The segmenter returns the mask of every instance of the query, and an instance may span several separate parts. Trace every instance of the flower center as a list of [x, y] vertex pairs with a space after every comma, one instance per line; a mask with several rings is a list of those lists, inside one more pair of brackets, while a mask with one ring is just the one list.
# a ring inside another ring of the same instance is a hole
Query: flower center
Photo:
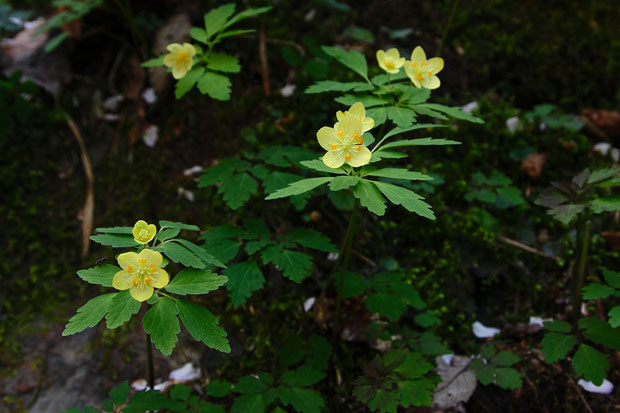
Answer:
[[147, 241], [149, 237], [149, 233], [147, 229], [141, 229], [138, 235], [138, 237], [140, 240], [141, 241]]
[[188, 58], [187, 54], [183, 51], [180, 51], [177, 55], [176, 60], [176, 64], [178, 65], [182, 63], [186, 63], [188, 62]]
[[[139, 287], [143, 288], [149, 285], [152, 281], [152, 273], [156, 270], [155, 266], [151, 264], [146, 267], [146, 259], [139, 259], [140, 264], [132, 281], [132, 283], [135, 287]], [[134, 268], [128, 265], [127, 272], [131, 272]]]
[[384, 65], [389, 69], [393, 69], [395, 68], [395, 64], [392, 62], [386, 59], [385, 61], [384, 59]]

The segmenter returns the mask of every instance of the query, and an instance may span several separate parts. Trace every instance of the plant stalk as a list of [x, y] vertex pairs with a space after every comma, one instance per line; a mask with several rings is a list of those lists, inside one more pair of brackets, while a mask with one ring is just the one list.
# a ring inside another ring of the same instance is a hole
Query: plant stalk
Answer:
[[155, 389], [154, 388], [154, 374], [153, 361], [152, 346], [149, 334], [145, 332], [146, 342], [147, 363], [148, 373], [148, 385], [151, 390]]
[[590, 220], [587, 218], [579, 220], [577, 234], [577, 255], [573, 269], [573, 320], [576, 325], [581, 315], [581, 311], [582, 299], [581, 292], [584, 282], [588, 251], [590, 232]]
[[340, 256], [342, 259], [340, 266], [337, 267], [338, 273], [338, 282], [336, 306], [332, 340], [333, 338], [334, 344], [338, 334], [340, 322], [341, 306], [343, 290], [344, 278], [347, 268], [354, 237], [356, 231], [358, 214], [360, 203], [359, 199], [356, 198], [350, 217], [349, 223], [343, 244], [340, 252]]

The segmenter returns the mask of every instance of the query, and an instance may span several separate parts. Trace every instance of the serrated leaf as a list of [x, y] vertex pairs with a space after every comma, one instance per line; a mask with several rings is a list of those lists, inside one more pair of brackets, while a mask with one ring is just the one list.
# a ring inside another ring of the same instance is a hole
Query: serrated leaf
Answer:
[[[384, 137], [384, 140], [392, 136], [403, 133], [415, 130], [440, 127], [445, 127], [445, 125], [436, 124], [430, 123], [423, 123], [421, 124], [415, 124], [411, 126], [404, 128], [400, 127], [396, 127], [389, 131]], [[419, 141], [419, 143], [412, 143], [412, 145], [432, 145], [436, 143], [423, 143], [425, 142], [423, 141], [432, 142], [434, 138], [422, 138], [420, 139], [409, 140], [412, 142]], [[387, 146], [397, 144], [395, 143], [385, 145]], [[460, 144], [460, 142], [455, 143], [449, 143], [452, 144]], [[436, 141], [440, 141], [443, 139], [439, 139]], [[446, 144], [444, 143], [437, 143], [438, 144]], [[409, 142], [407, 141], [400, 141], [403, 142]], [[457, 142], [455, 141], [448, 141], [451, 142]], [[399, 146], [404, 146], [402, 145], [396, 145]]]
[[280, 364], [285, 367], [288, 367], [301, 361], [304, 357], [305, 353], [302, 346], [302, 338], [295, 334], [291, 334], [284, 337], [284, 342], [282, 347], [278, 353], [279, 357]]
[[374, 163], [379, 161], [384, 158], [389, 159], [397, 159], [406, 158], [408, 155], [404, 153], [396, 151], [389, 151], [385, 150], [385, 151], [381, 149], [375, 152], [373, 152], [370, 161], [370, 163]]
[[434, 384], [425, 379], [420, 379], [418, 380], [410, 380], [400, 381], [397, 383], [399, 392], [401, 396], [401, 404], [406, 407], [411, 406], [429, 406], [432, 404]]
[[263, 185], [266, 194], [270, 194], [286, 187], [290, 184], [302, 180], [303, 178], [302, 176], [285, 172], [275, 171], [269, 174], [263, 181]]
[[369, 181], [365, 180], [361, 180], [353, 189], [353, 193], [356, 198], [360, 200], [360, 204], [372, 212], [379, 216], [384, 215], [386, 209], [385, 200], [375, 185]]
[[172, 293], [181, 295], [192, 294], [205, 294], [211, 291], [217, 290], [221, 286], [229, 280], [225, 277], [214, 273], [208, 270], [203, 270], [188, 268], [178, 273], [170, 283], [163, 288]]
[[127, 381], [124, 382], [115, 387], [110, 390], [109, 395], [112, 401], [116, 406], [120, 406], [125, 403], [129, 394], [129, 385]]
[[477, 123], [484, 123], [483, 120], [475, 116], [470, 113], [462, 111], [459, 107], [448, 107], [443, 105], [430, 103], [426, 103], [415, 106], [417, 108], [422, 107], [433, 110], [437, 111], [442, 112], [457, 119], [465, 120], [470, 122]]
[[163, 61], [165, 56], [166, 55], [163, 55], [158, 57], [150, 59], [141, 63], [141, 67], [159, 67], [164, 65]]
[[165, 242], [152, 249], [161, 252], [174, 262], [183, 264], [185, 266], [199, 269], [206, 268], [203, 260], [194, 253], [181, 244], [174, 242]]
[[494, 203], [497, 198], [495, 193], [491, 190], [486, 188], [480, 189], [471, 189], [465, 196], [465, 200], [469, 201], [478, 200], [487, 203]]
[[231, 300], [235, 306], [237, 306], [245, 302], [250, 295], [255, 291], [263, 287], [265, 280], [262, 273], [256, 263], [252, 262], [245, 262], [236, 264], [229, 267], [224, 271], [224, 275], [228, 277], [229, 280], [226, 286], [230, 294]]
[[430, 176], [426, 175], [419, 172], [410, 171], [406, 169], [400, 168], [384, 168], [365, 173], [365, 175], [370, 176], [375, 176], [389, 178], [393, 179], [412, 180], [421, 180], [425, 181], [434, 179]]
[[320, 371], [315, 369], [308, 365], [304, 365], [294, 370], [290, 370], [283, 373], [280, 379], [280, 383], [282, 383], [292, 387], [304, 387], [309, 386], [315, 384], [321, 380], [325, 377], [324, 373]]
[[136, 314], [139, 310], [141, 306], [141, 302], [138, 301], [131, 297], [129, 290], [124, 290], [114, 295], [114, 296], [110, 301], [108, 305], [108, 312], [106, 316], [106, 324], [108, 328], [113, 329], [121, 325], [130, 319], [132, 315]]
[[94, 267], [89, 269], [81, 270], [77, 271], [78, 276], [83, 280], [89, 283], [99, 285], [106, 287], [112, 287], [112, 281], [115, 274], [122, 270], [118, 267], [113, 265], [107, 264], [103, 264], [105, 265]]
[[62, 333], [62, 336], [68, 336], [83, 331], [84, 329], [92, 327], [99, 323], [107, 313], [110, 302], [117, 293], [111, 293], [98, 296], [90, 300], [82, 306], [78, 308], [76, 314], [70, 319]]
[[236, 256], [240, 247], [241, 247], [241, 243], [235, 240], [225, 239], [212, 239], [214, 240], [209, 240], [204, 243], [203, 248], [204, 248], [219, 261], [223, 263], [227, 263], [233, 260]]
[[615, 293], [615, 289], [611, 287], [597, 283], [593, 283], [586, 286], [582, 289], [583, 293], [583, 299], [588, 300], [596, 299], [601, 298], [607, 298]]
[[572, 330], [571, 326], [568, 322], [555, 320], [553, 321], [547, 321], [543, 322], [544, 327], [551, 331], [561, 333], [568, 333]]
[[573, 357], [573, 364], [577, 373], [583, 375], [586, 380], [591, 382], [597, 386], [602, 384], [609, 366], [608, 362], [604, 354], [585, 344], [581, 344]]
[[290, 402], [297, 411], [303, 413], [320, 413], [325, 406], [324, 400], [319, 393], [312, 389], [294, 388], [290, 392]]
[[209, 72], [207, 71], [200, 79], [197, 86], [201, 93], [207, 94], [212, 98], [217, 100], [226, 101], [230, 99], [231, 87], [230, 79], [226, 76], [213, 72]]
[[135, 247], [139, 245], [134, 239], [133, 235], [107, 233], [90, 236], [90, 239], [102, 245], [111, 246], [115, 248], [130, 247]]
[[96, 228], [95, 231], [99, 233], [125, 234], [130, 235], [131, 235], [133, 227], [125, 226], [121, 226], [123, 227], [112, 227]]
[[188, 386], [184, 385], [175, 385], [170, 392], [170, 397], [175, 400], [186, 400], [190, 394], [192, 389]]
[[325, 165], [321, 159], [314, 159], [312, 160], [307, 160], [298, 162], [303, 166], [309, 169], [314, 170], [321, 172], [338, 174], [343, 175], [347, 173], [341, 168], [331, 168]]
[[167, 395], [156, 390], [154, 391], [141, 391], [136, 393], [122, 410], [124, 413], [141, 413], [149, 411], [154, 411], [158, 410], [169, 409], [172, 411], [179, 411], [186, 407], [186, 403], [181, 401], [173, 400], [169, 399]]
[[596, 199], [591, 202], [591, 209], [596, 213], [608, 212], [619, 211], [620, 209], [620, 195], [613, 195], [611, 196], [603, 197]]
[[497, 366], [504, 367], [512, 366], [514, 364], [520, 361], [519, 357], [512, 352], [508, 351], [501, 351], [491, 359], [491, 363]]
[[604, 268], [603, 273], [606, 282], [612, 287], [620, 289], [620, 272], [616, 272], [605, 269]]
[[239, 379], [239, 381], [234, 385], [233, 390], [234, 392], [246, 394], [253, 394], [262, 393], [266, 391], [268, 387], [264, 381], [259, 378], [252, 376], [244, 376]]
[[181, 239], [174, 239], [173, 241], [182, 245], [188, 249], [206, 263], [218, 267], [222, 268], [226, 268], [226, 266], [210, 254], [203, 248], [187, 240]]
[[258, 185], [255, 179], [246, 173], [242, 173], [233, 176], [223, 182], [218, 191], [219, 193], [223, 194], [223, 198], [231, 209], [237, 209], [246, 202], [250, 197], [250, 195], [255, 195], [257, 192]]
[[620, 330], [611, 327], [609, 323], [594, 317], [587, 318], [583, 318], [579, 320], [578, 325], [580, 329], [584, 329], [583, 335], [590, 340], [616, 351], [620, 350]]
[[156, 240], [160, 241], [161, 242], [171, 239], [175, 237], [179, 234], [181, 230], [177, 228], [166, 228], [164, 229], [159, 231], [156, 236]]
[[264, 413], [266, 407], [266, 403], [263, 399], [263, 394], [243, 394], [235, 399], [235, 401], [231, 409], [231, 413]]
[[551, 208], [548, 212], [551, 216], [565, 224], [569, 223], [581, 212], [585, 209], [585, 205], [581, 204], [565, 204]]
[[609, 321], [610, 325], [614, 328], [616, 328], [620, 326], [620, 306], [615, 306], [610, 310], [608, 314], [610, 317]]
[[228, 3], [216, 8], [211, 10], [204, 15], [204, 23], [207, 34], [207, 38], [211, 38], [217, 32], [224, 28], [228, 18], [232, 16], [235, 10], [235, 3]]
[[377, 389], [375, 396], [368, 401], [368, 407], [374, 411], [378, 409], [381, 413], [396, 413], [399, 403], [400, 394], [390, 391], [386, 391], [382, 389]]
[[241, 172], [247, 170], [251, 166], [247, 162], [234, 158], [229, 158], [221, 161], [219, 165], [216, 165], [209, 168], [205, 169], [199, 181], [198, 187], [200, 188], [212, 185], [218, 182], [222, 182], [226, 180], [236, 171]]
[[398, 366], [394, 370], [395, 372], [408, 379], [417, 379], [421, 377], [425, 374], [432, 370], [434, 367], [432, 364], [427, 362], [421, 353], [415, 352], [408, 352], [406, 357], [404, 361]]
[[323, 81], [319, 81], [308, 87], [305, 91], [306, 94], [312, 94], [328, 92], [333, 91], [344, 92], [354, 90], [359, 91], [363, 91], [370, 90], [374, 87], [365, 82], [343, 82], [328, 80]]
[[[202, 28], [196, 27], [192, 27], [189, 33], [192, 38], [202, 43], [207, 43], [208, 39], [208, 37], [206, 31]], [[162, 63], [163, 65], [163, 61], [162, 59]]]
[[333, 47], [323, 46], [321, 48], [324, 52], [355, 72], [359, 74], [366, 79], [367, 77], [367, 64], [365, 56], [356, 50], [352, 50], [346, 51], [343, 49]]
[[337, 176], [339, 177], [334, 177], [328, 185], [331, 191], [338, 191], [343, 190], [356, 185], [360, 180], [360, 176]]
[[398, 127], [405, 128], [409, 127], [416, 119], [416, 113], [412, 110], [408, 108], [395, 106], [388, 106], [386, 109], [387, 113], [387, 117], [393, 121]]
[[205, 69], [203, 66], [194, 66], [185, 76], [177, 81], [175, 89], [175, 95], [176, 99], [179, 99], [192, 89], [199, 79], [204, 75]]
[[417, 314], [414, 318], [415, 322], [419, 324], [421, 326], [425, 328], [431, 327], [431, 326], [435, 325], [439, 325], [441, 324], [441, 320], [436, 316], [434, 312], [424, 312], [426, 313]]
[[587, 183], [590, 184], [595, 184], [606, 180], [613, 177], [620, 172], [620, 168], [617, 167], [613, 168], [609, 168], [596, 170], [591, 173], [588, 178]]
[[346, 94], [335, 99], [335, 101], [342, 104], [346, 106], [351, 106], [356, 103], [359, 102], [363, 104], [365, 108], [370, 108], [373, 106], [384, 105], [388, 103], [388, 101], [384, 99], [377, 97], [374, 95], [356, 95]]
[[391, 294], [383, 293], [375, 293], [368, 296], [366, 300], [366, 305], [369, 310], [374, 313], [378, 313], [394, 321], [404, 314], [407, 306], [403, 301]]
[[430, 205], [422, 201], [423, 197], [410, 190], [394, 185], [377, 181], [372, 181], [373, 184], [393, 203], [397, 205], [401, 205], [410, 212], [414, 212], [419, 215], [434, 221], [435, 217]]
[[225, 330], [218, 326], [219, 322], [206, 308], [194, 303], [182, 300], [177, 300], [176, 303], [178, 310], [179, 317], [189, 332], [196, 341], [200, 341], [209, 347], [228, 354], [231, 350], [228, 340], [226, 338], [227, 334]]
[[312, 258], [307, 254], [282, 248], [279, 244], [265, 248], [261, 253], [261, 257], [265, 264], [272, 262], [283, 274], [286, 277], [297, 283], [299, 283], [310, 274], [312, 267]]
[[479, 368], [475, 369], [476, 376], [478, 380], [482, 384], [486, 386], [492, 382], [495, 378], [495, 372], [496, 370], [494, 366], [490, 364], [483, 364]]
[[200, 236], [199, 239], [207, 241], [208, 240], [219, 240], [225, 238], [234, 238], [244, 233], [242, 229], [235, 227], [231, 225], [223, 225], [210, 228], [208, 231]]
[[253, 8], [247, 9], [237, 14], [225, 23], [224, 29], [230, 26], [243, 19], [244, 19], [268, 12], [272, 7], [268, 6], [264, 7]]
[[507, 203], [518, 206], [523, 205], [525, 201], [522, 196], [520, 190], [514, 187], [501, 187], [496, 190], [498, 195], [500, 199]]
[[160, 228], [173, 228], [182, 230], [199, 231], [201, 231], [199, 227], [195, 225], [180, 223], [181, 222], [176, 222], [164, 220], [160, 220], [159, 222]]
[[518, 389], [522, 387], [522, 381], [523, 375], [515, 369], [506, 367], [496, 368], [495, 375], [495, 383], [501, 388], [513, 390]]
[[491, 359], [495, 353], [496, 352], [495, 345], [494, 344], [490, 344], [481, 349], [480, 356], [487, 360]]
[[207, 69], [214, 70], [229, 73], [237, 73], [241, 71], [241, 67], [237, 58], [226, 54], [215, 53], [211, 53], [208, 57], [207, 64]]
[[232, 388], [232, 384], [225, 380], [216, 379], [211, 381], [210, 381], [206, 387], [206, 392], [208, 396], [215, 397], [224, 397], [230, 394]]
[[177, 336], [180, 331], [180, 327], [177, 315], [178, 311], [177, 306], [173, 300], [167, 297], [161, 297], [157, 304], [153, 305], [145, 315], [143, 320], [143, 324], [145, 332], [150, 335], [150, 339], [161, 352], [165, 355], [170, 355], [177, 341]]
[[276, 199], [294, 195], [298, 195], [309, 191], [321, 185], [331, 181], [334, 178], [330, 177], [320, 177], [318, 178], [314, 178], [304, 179], [290, 184], [286, 187], [275, 192], [269, 195], [264, 199], [268, 200]]

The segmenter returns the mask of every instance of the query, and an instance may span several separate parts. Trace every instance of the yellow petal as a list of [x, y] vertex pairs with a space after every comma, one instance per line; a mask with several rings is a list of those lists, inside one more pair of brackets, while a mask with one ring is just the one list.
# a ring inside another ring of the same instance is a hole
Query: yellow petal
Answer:
[[375, 123], [373, 118], [365, 117], [362, 121], [362, 131], [365, 132], [366, 132], [373, 128]]
[[189, 43], [184, 43], [182, 47], [184, 52], [189, 56], [192, 57], [196, 55], [196, 51], [195, 47], [191, 44]]
[[350, 114], [354, 115], [363, 119], [365, 116], [365, 109], [364, 105], [360, 102], [356, 102], [356, 103], [352, 105], [348, 111]]
[[332, 145], [339, 145], [342, 143], [338, 137], [334, 128], [326, 127], [322, 127], [317, 133], [317, 137], [318, 141], [322, 148], [328, 151], [332, 149]]
[[406, 60], [404, 57], [400, 57], [402, 58], [397, 59], [395, 63], [395, 67], [399, 69], [405, 64]]
[[423, 87], [429, 89], [435, 89], [439, 87], [440, 85], [440, 81], [438, 77], [433, 75], [434, 76], [427, 77], [422, 80], [421, 85]]
[[147, 248], [143, 250], [138, 254], [138, 259], [146, 259], [146, 266], [152, 265], [158, 269], [162, 264], [163, 260], [162, 254], [158, 252]]
[[155, 225], [154, 224], [150, 224], [147, 228], [149, 234], [149, 238], [148, 240], [149, 242], [153, 239], [157, 232], [157, 229]]
[[411, 61], [414, 62], [418, 63], [426, 60], [426, 56], [424, 51], [421, 46], [417, 46], [413, 51], [411, 57]]
[[154, 290], [152, 286], [144, 285], [143, 286], [139, 286], [130, 288], [130, 295], [136, 300], [142, 302], [148, 300], [153, 294]]
[[170, 53], [170, 54], [165, 55], [163, 62], [165, 66], [169, 67], [173, 67], [176, 63], [176, 57], [174, 54]]
[[359, 167], [365, 165], [369, 163], [371, 157], [371, 153], [367, 147], [361, 146], [359, 151], [355, 148], [350, 151], [351, 158], [347, 160], [347, 163], [353, 167]]
[[174, 78], [177, 79], [183, 78], [187, 73], [187, 71], [188, 71], [186, 67], [179, 65], [175, 65], [174, 67], [173, 65], [172, 73]]
[[129, 273], [125, 270], [121, 270], [114, 275], [113, 280], [113, 287], [119, 290], [125, 290], [130, 288], [134, 285], [132, 283], [135, 274]]
[[182, 50], [182, 46], [180, 44], [176, 43], [173, 43], [167, 46], [167, 50], [176, 55], [177, 54]]
[[137, 267], [139, 263], [138, 259], [139, 257], [137, 253], [133, 252], [127, 252], [119, 255], [117, 258], [118, 263], [123, 270], [125, 270], [130, 266], [134, 267], [133, 268]]
[[344, 112], [340, 111], [337, 111], [336, 116], [339, 122], [341, 120], [344, 115]]
[[163, 269], [156, 269], [158, 270], [151, 272], [150, 276], [152, 280], [151, 285], [156, 288], [161, 288], [165, 286], [169, 283], [169, 276], [167, 272]]
[[440, 72], [443, 68], [444, 67], [444, 63], [443, 59], [438, 57], [435, 57], [428, 60], [427, 70], [430, 71], [434, 74], [436, 74]]
[[139, 235], [141, 230], [147, 229], [148, 225], [144, 220], [140, 220], [135, 223], [133, 228], [132, 231], [134, 238], [138, 238]]
[[405, 70], [405, 71], [407, 75], [416, 87], [420, 88], [421, 86], [415, 75], [416, 73], [412, 66], [410, 61], [407, 61], [404, 66]]
[[388, 58], [392, 59], [390, 60], [395, 60], [399, 59], [400, 55], [398, 49], [394, 48], [392, 48], [388, 50], [386, 54], [387, 54]]
[[349, 138], [356, 134], [361, 136], [362, 132], [362, 121], [358, 117], [354, 115], [349, 113], [350, 114], [346, 114], [340, 122], [338, 122], [338, 126], [344, 131], [344, 135]]
[[386, 54], [383, 50], [378, 50], [376, 54], [378, 64], [380, 68], [386, 71], [388, 71], [388, 68], [385, 66]]
[[345, 161], [345, 157], [344, 150], [340, 149], [335, 150], [330, 150], [323, 156], [322, 160], [325, 165], [331, 168], [338, 168], [343, 165]]

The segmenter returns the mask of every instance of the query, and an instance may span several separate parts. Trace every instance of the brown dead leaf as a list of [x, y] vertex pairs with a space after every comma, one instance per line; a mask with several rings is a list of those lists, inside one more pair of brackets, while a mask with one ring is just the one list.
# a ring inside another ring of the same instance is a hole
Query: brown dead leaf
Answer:
[[582, 113], [586, 118], [591, 124], [609, 136], [617, 135], [620, 134], [620, 112], [600, 109], [599, 110], [589, 109], [583, 109]]
[[607, 231], [605, 232], [601, 232], [600, 235], [604, 238], [607, 243], [608, 247], [613, 250], [620, 251], [620, 232], [614, 231]]
[[523, 160], [521, 165], [521, 169], [528, 173], [532, 178], [537, 178], [541, 173], [547, 158], [547, 153], [531, 153]]

